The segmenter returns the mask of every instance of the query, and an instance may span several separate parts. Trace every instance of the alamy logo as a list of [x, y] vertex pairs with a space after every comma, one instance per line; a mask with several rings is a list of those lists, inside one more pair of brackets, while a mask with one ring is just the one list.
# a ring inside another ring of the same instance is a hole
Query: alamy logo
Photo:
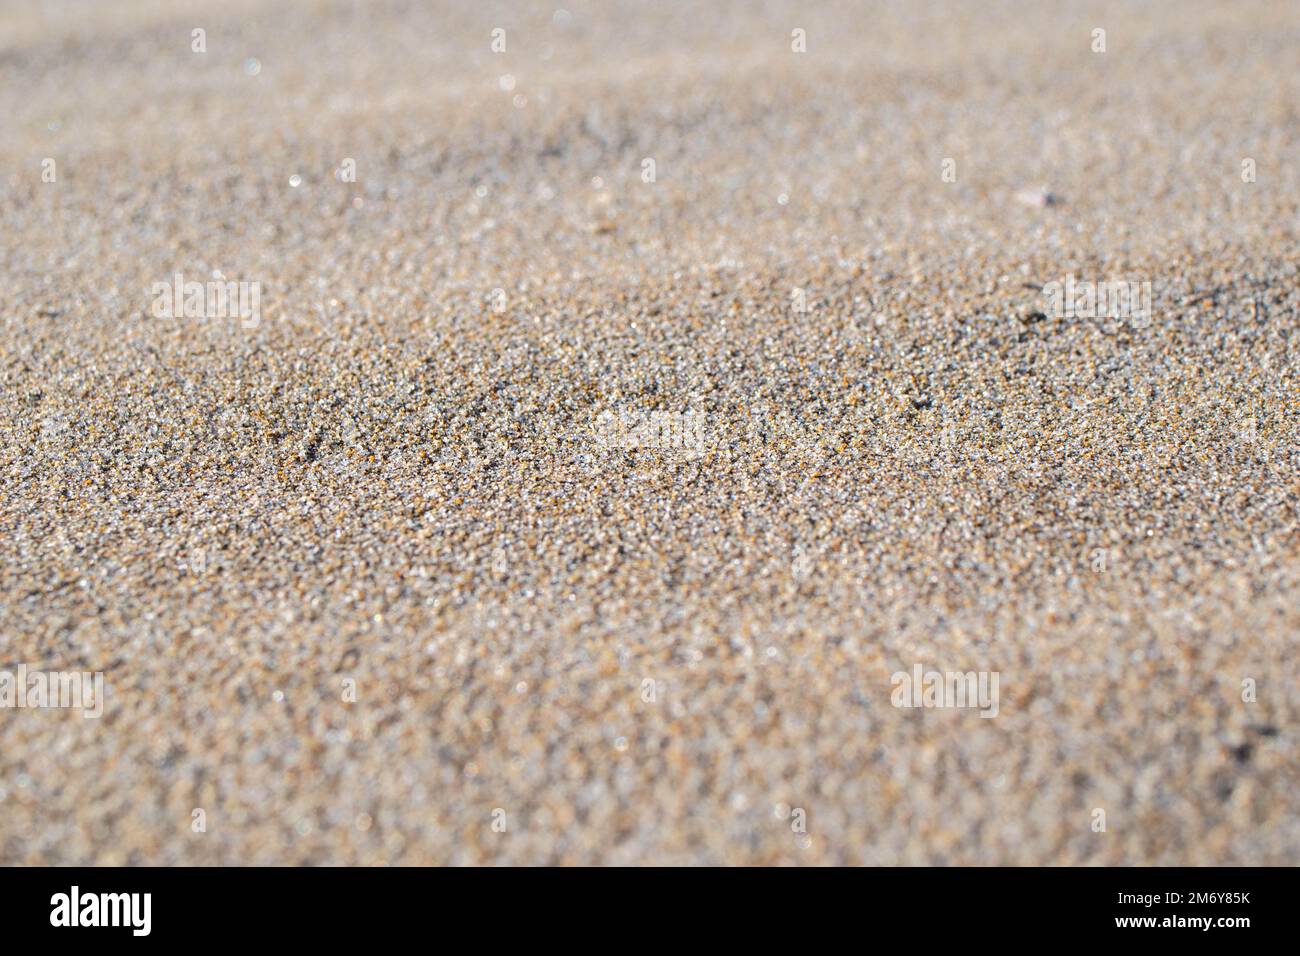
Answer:
[[16, 673], [0, 669], [0, 709], [16, 708], [20, 709], [69, 708], [82, 709], [84, 718], [98, 718], [103, 714], [104, 694], [104, 676], [102, 672], [28, 671], [26, 664], [20, 664]]
[[153, 296], [152, 314], [157, 318], [239, 318], [244, 329], [256, 328], [261, 319], [260, 304], [261, 287], [259, 282], [226, 281], [221, 272], [214, 272], [214, 280], [206, 283], [195, 280], [185, 281], [183, 273], [174, 274], [173, 282], [155, 282], [152, 287]]
[[597, 440], [604, 448], [631, 449], [641, 448], [668, 451], [681, 451], [691, 458], [704, 452], [703, 416], [695, 412], [674, 413], [657, 411], [645, 412], [631, 408], [620, 408], [617, 413], [606, 409], [595, 418]]
[[1135, 328], [1142, 328], [1149, 324], [1151, 316], [1151, 282], [1110, 281], [1097, 283], [1089, 280], [1077, 280], [1071, 273], [1062, 281], [1053, 281], [1044, 285], [1042, 292], [1049, 300], [1049, 310], [1056, 318], [1088, 318], [1131, 319]]
[[954, 672], [923, 671], [922, 665], [917, 663], [911, 675], [903, 671], [895, 672], [891, 677], [892, 686], [891, 703], [898, 708], [922, 707], [927, 708], [980, 708], [980, 717], [997, 717], [999, 710], [999, 687], [1000, 671]]
[[90, 893], [82, 895], [78, 886], [72, 885], [70, 894], [59, 893], [51, 897], [50, 925], [57, 927], [131, 927], [135, 936], [148, 936], [151, 931], [151, 893]]

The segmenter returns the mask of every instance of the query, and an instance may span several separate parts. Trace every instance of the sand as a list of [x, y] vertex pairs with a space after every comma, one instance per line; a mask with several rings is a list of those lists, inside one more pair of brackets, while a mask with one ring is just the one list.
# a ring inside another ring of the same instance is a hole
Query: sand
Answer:
[[[65, 2], [0, 9], [0, 668], [103, 673], [104, 709], [0, 708], [0, 864], [1295, 864], [1300, 857], [1297, 703], [1300, 300], [1300, 18], [1293, 3], [624, 3]], [[998, 676], [996, 716], [986, 707], [894, 707], [895, 673], [932, 670]], [[1148, 315], [1059, 315], [1042, 288], [1066, 280], [1150, 283]], [[192, 316], [161, 306], [183, 282], [232, 281], [257, 314], [200, 294]]]

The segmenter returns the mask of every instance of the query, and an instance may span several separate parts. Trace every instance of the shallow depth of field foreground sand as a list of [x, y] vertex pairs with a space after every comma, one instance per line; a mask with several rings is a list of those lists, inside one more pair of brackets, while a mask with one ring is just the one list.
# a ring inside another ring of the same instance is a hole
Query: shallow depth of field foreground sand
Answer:
[[[845, 863], [1282, 864], [1300, 860], [1297, 705], [1300, 298], [1300, 12], [1294, 3], [595, 3], [95, 2], [0, 7], [0, 669], [103, 671], [105, 711], [0, 708], [0, 863]], [[153, 284], [214, 274], [260, 289], [259, 320], [156, 316]], [[998, 672], [998, 710], [892, 707], [892, 674], [923, 670]], [[1150, 282], [1150, 317], [1063, 317], [1041, 290], [1065, 278]], [[656, 412], [687, 427], [636, 442], [606, 426]]]

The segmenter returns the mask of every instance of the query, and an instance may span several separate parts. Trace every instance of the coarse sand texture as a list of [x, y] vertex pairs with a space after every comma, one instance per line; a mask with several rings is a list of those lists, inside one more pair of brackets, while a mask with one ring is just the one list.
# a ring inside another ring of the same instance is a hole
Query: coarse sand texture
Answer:
[[[0, 9], [0, 864], [1295, 864], [1300, 861], [1297, 647], [1300, 636], [1300, 200], [1300, 6], [1293, 2], [499, 2], [62, 0]], [[99, 673], [103, 706], [53, 706], [52, 687]]]

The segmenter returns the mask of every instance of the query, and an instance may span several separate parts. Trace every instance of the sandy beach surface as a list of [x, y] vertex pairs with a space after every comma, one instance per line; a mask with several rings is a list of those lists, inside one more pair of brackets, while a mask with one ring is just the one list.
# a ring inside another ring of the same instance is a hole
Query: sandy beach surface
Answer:
[[[0, 864], [1294, 864], [1300, 861], [1297, 647], [1300, 642], [1300, 514], [1300, 7], [1287, 2], [875, 3], [119, 2], [64, 1], [0, 6], [0, 672], [101, 672], [103, 710], [10, 705], [0, 710]], [[897, 675], [917, 669], [997, 680], [986, 706], [896, 706]], [[1105, 282], [1149, 290], [1149, 308], [1101, 316], [1057, 308], [1043, 287]]]

